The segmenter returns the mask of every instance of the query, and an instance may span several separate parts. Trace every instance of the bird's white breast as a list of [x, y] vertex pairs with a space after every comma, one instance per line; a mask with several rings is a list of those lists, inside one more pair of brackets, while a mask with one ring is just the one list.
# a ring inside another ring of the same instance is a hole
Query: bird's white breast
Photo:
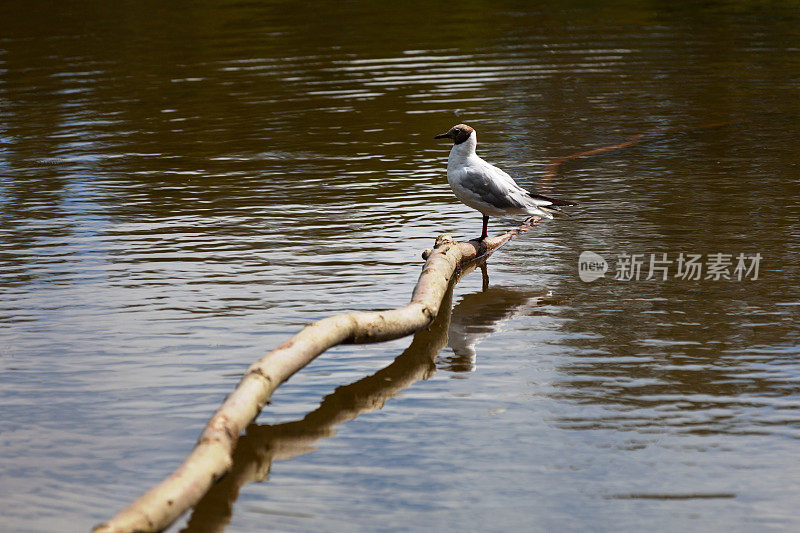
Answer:
[[475, 183], [469, 188], [465, 186], [466, 180], [470, 179], [474, 180], [476, 175], [485, 175], [487, 171], [491, 172], [494, 168], [478, 156], [475, 151], [476, 145], [476, 135], [474, 130], [468, 140], [462, 143], [453, 145], [448, 158], [447, 173], [448, 182], [455, 196], [464, 204], [486, 215], [499, 216], [509, 213], [506, 209], [499, 209], [483, 200], [475, 191]]
[[472, 172], [478, 170], [481, 162], [478, 157], [473, 151], [471, 155], [460, 149], [461, 145], [454, 145], [448, 158], [447, 177], [448, 182], [454, 194], [461, 202], [470, 207], [479, 211], [484, 214], [497, 216], [502, 213], [489, 204], [485, 202], [472, 189], [465, 187], [465, 181]]

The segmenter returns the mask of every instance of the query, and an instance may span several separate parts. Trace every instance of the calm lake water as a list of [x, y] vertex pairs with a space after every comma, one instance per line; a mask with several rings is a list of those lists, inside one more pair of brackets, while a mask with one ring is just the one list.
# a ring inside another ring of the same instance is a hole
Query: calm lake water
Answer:
[[[478, 129], [479, 153], [532, 190], [578, 201], [572, 217], [547, 222], [493, 254], [485, 268], [465, 275], [432, 330], [387, 344], [333, 348], [283, 385], [242, 440], [234, 471], [171, 531], [687, 531], [797, 531], [800, 468], [800, 8], [791, 2], [708, 2], [701, 5], [620, 3], [447, 2], [424, 9], [413, 3], [142, 2], [35, 3], [12, 1], [0, 5], [0, 516], [7, 531], [87, 531], [172, 471], [188, 452], [205, 423], [248, 365], [309, 322], [344, 311], [392, 308], [407, 302], [422, 264], [420, 254], [442, 232], [463, 240], [480, 234], [480, 215], [455, 201], [444, 178], [449, 145], [432, 137], [461, 121]], [[634, 146], [563, 163], [553, 179], [543, 180], [548, 162], [571, 153], [617, 144], [643, 132], [665, 132]], [[582, 282], [577, 259], [589, 250], [608, 262], [605, 278]], [[703, 267], [700, 277], [679, 275], [679, 254]], [[625, 268], [627, 253], [642, 263], [639, 279]], [[492, 219], [490, 231], [499, 232], [519, 221]]]

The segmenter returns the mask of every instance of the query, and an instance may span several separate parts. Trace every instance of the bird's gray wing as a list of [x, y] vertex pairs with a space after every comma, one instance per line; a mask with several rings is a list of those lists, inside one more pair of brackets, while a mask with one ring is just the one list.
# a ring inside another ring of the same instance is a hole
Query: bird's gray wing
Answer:
[[499, 209], [525, 209], [529, 204], [529, 199], [526, 203], [527, 192], [516, 184], [510, 176], [493, 166], [489, 165], [482, 168], [465, 168], [465, 174], [460, 186], [469, 190], [483, 201]]

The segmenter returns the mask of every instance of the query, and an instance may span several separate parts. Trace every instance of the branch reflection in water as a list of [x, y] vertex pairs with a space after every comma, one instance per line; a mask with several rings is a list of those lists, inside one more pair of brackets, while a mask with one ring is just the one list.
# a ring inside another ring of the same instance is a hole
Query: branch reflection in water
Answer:
[[[231, 519], [233, 505], [241, 489], [246, 483], [263, 481], [267, 478], [273, 461], [290, 459], [316, 450], [316, 442], [336, 435], [335, 426], [356, 418], [359, 414], [381, 409], [386, 401], [418, 381], [429, 379], [436, 371], [435, 359], [451, 338], [450, 345], [456, 355], [446, 361], [442, 368], [453, 371], [468, 369], [474, 364], [474, 345], [495, 330], [499, 323], [519, 314], [529, 306], [553, 300], [549, 293], [533, 295], [504, 288], [489, 288], [485, 258], [466, 268], [452, 280], [443, 299], [439, 314], [430, 327], [417, 333], [408, 348], [389, 365], [372, 375], [337, 389], [323, 399], [319, 407], [300, 420], [272, 425], [251, 424], [239, 441], [233, 457], [233, 465], [229, 473], [210, 489], [195, 507], [183, 533], [206, 533], [223, 531]], [[483, 276], [482, 291], [465, 296], [454, 309], [452, 303], [453, 288], [462, 277], [477, 267], [481, 268]], [[456, 347], [469, 347], [462, 351]]]

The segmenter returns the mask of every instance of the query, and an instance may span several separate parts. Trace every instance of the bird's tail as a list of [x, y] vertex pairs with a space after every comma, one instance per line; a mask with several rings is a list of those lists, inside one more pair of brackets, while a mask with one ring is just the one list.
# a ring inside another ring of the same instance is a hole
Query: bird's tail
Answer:
[[557, 199], [537, 194], [529, 193], [530, 197], [534, 199], [538, 205], [537, 207], [549, 214], [558, 214], [567, 216], [571, 216], [560, 208], [562, 207], [579, 205], [575, 201]]

